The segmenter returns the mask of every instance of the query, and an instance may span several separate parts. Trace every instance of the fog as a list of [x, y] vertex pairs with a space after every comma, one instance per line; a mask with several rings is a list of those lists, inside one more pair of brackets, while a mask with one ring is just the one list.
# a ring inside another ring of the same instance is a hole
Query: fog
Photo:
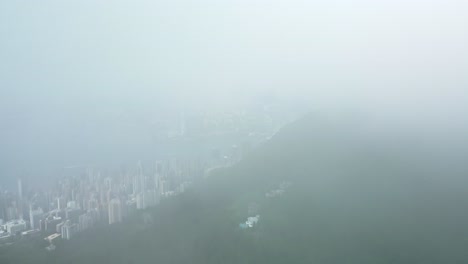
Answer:
[[[0, 262], [5, 263], [317, 263], [466, 263], [467, 186], [465, 160], [468, 154], [468, 0], [325, 1], [275, 0], [105, 0], [57, 1], [0, 0]], [[49, 236], [58, 233], [60, 242]]]
[[[463, 1], [366, 1], [269, 1], [255, 0], [243, 1], [1, 1], [0, 8], [0, 135], [1, 178], [24, 175], [24, 167], [45, 165], [69, 151], [85, 151], [76, 147], [76, 143], [88, 142], [99, 153], [106, 156], [104, 140], [110, 135], [117, 134], [108, 144], [147, 144], [147, 122], [160, 118], [162, 113], [186, 111], [223, 111], [229, 109], [242, 109], [264, 96], [272, 97], [286, 108], [300, 105], [302, 110], [351, 111], [420, 120], [424, 118], [445, 120], [447, 114], [458, 119], [466, 119], [468, 53], [467, 2]], [[137, 128], [129, 128], [121, 122], [131, 123]]]
[[[284, 106], [299, 105], [304, 109], [345, 112], [353, 111], [420, 120], [426, 118], [447, 121], [446, 115], [459, 119], [466, 119], [468, 53], [467, 2], [463, 1], [326, 1], [241, 1], [47, 1], [1, 1], [0, 6], [0, 133], [2, 178], [24, 173], [16, 166], [37, 166], [39, 157], [50, 156], [55, 160], [69, 149], [74, 150], [76, 142], [88, 142], [92, 145], [119, 131], [124, 135], [108, 144], [115, 144], [124, 138], [131, 144], [147, 144], [144, 121], [157, 119], [166, 112], [240, 109], [266, 95], [280, 100]], [[122, 128], [121, 115], [138, 127], [134, 129]]]

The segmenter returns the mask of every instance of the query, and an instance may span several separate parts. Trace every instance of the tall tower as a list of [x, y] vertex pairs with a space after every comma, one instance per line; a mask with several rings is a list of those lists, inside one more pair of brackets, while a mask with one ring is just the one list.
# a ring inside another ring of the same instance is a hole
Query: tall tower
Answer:
[[18, 197], [17, 210], [19, 219], [23, 219], [23, 187], [21, 178], [19, 178], [18, 181]]
[[143, 170], [141, 161], [142, 160], [138, 161], [137, 166], [137, 174], [138, 176], [143, 175]]
[[65, 209], [67, 205], [66, 206], [66, 201], [65, 197], [61, 196], [59, 197], [57, 197], [57, 208], [59, 211]]
[[140, 160], [137, 164], [137, 171], [136, 175], [134, 179], [133, 185], [133, 189], [134, 195], [136, 195], [144, 191], [145, 187], [145, 179], [143, 174], [143, 170], [142, 165]]
[[145, 177], [143, 173], [143, 169], [142, 166], [141, 161], [139, 161], [138, 166], [138, 179], [140, 188], [140, 192], [144, 192], [146, 188], [145, 188], [146, 186]]
[[23, 190], [22, 181], [20, 177], [18, 180], [18, 196], [20, 200], [23, 198]]
[[32, 205], [30, 208], [30, 225], [31, 229], [39, 229], [40, 227], [39, 221], [40, 221], [43, 215], [43, 210], [40, 208], [36, 209], [38, 210], [33, 210]]
[[120, 200], [116, 198], [115, 198], [110, 201], [108, 206], [109, 214], [109, 224], [112, 224], [117, 223], [122, 221], [122, 206]]

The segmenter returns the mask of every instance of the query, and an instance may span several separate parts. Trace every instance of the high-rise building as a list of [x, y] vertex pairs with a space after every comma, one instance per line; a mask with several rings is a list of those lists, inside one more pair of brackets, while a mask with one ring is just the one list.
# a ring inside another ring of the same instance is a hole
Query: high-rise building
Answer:
[[89, 212], [84, 214], [83, 214], [79, 216], [79, 230], [82, 231], [86, 230], [90, 228], [94, 225], [94, 221], [93, 214]]
[[69, 240], [78, 232], [78, 225], [71, 223], [71, 221], [67, 220], [61, 228], [61, 231], [62, 239]]
[[42, 208], [37, 208], [39, 209], [33, 210], [31, 207], [30, 210], [30, 223], [31, 229], [40, 229], [40, 221], [44, 214]]
[[169, 192], [168, 187], [168, 181], [164, 179], [160, 179], [158, 186], [159, 190], [159, 194], [162, 195], [164, 195], [168, 190]]
[[20, 200], [23, 198], [23, 191], [22, 180], [20, 179], [18, 179], [18, 196]]
[[161, 177], [159, 173], [155, 173], [154, 177], [153, 184], [154, 189], [158, 191], [159, 193], [158, 187], [159, 189], [159, 185], [160, 179]]
[[122, 206], [120, 200], [116, 198], [115, 198], [110, 201], [108, 206], [109, 220], [109, 224], [112, 224], [117, 223], [122, 221]]
[[132, 179], [133, 195], [137, 195], [139, 192], [139, 190], [138, 186], [139, 188], [138, 177], [136, 176]]
[[54, 217], [50, 216], [46, 218], [44, 222], [44, 230], [47, 232], [55, 232], [60, 233], [60, 231], [57, 231], [57, 225], [58, 225], [62, 222], [62, 218], [60, 217]]
[[23, 220], [14, 220], [16, 221], [11, 221], [6, 223], [6, 228], [7, 232], [11, 234], [11, 235], [15, 235], [19, 232], [26, 230], [26, 222]]
[[136, 205], [137, 209], [144, 209], [146, 208], [144, 202], [144, 193], [138, 193], [136, 196]]
[[4, 198], [2, 193], [1, 192], [0, 190], [0, 219], [7, 220], [7, 216], [6, 209], [7, 209], [6, 204], [5, 198]]
[[9, 207], [6, 210], [6, 220], [10, 221], [11, 220], [17, 219], [18, 217], [18, 209], [16, 208], [16, 204], [12, 204], [14, 205]]
[[61, 197], [57, 198], [57, 208], [58, 210], [62, 210], [66, 208], [66, 201], [64, 197]]
[[61, 222], [57, 224], [55, 228], [56, 232], [61, 234], [62, 232], [62, 228], [65, 224], [65, 222]]
[[133, 194], [136, 195], [140, 193], [145, 190], [145, 178], [143, 174], [143, 170], [142, 165], [140, 160], [137, 165], [137, 172], [135, 177], [133, 180]]
[[81, 209], [77, 209], [67, 208], [65, 210], [65, 217], [67, 220], [71, 220], [73, 223], [77, 223], [80, 215], [82, 214], [82, 210]]
[[18, 179], [18, 197], [17, 210], [17, 214], [19, 219], [23, 219], [24, 218], [23, 211], [23, 187], [22, 180], [20, 179]]

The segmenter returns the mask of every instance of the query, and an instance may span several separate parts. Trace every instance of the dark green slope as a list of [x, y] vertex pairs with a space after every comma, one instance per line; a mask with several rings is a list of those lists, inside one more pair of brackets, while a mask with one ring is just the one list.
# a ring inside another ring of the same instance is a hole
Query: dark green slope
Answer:
[[[432, 141], [421, 142], [418, 138], [407, 137], [395, 138], [393, 134], [378, 133], [357, 125], [338, 120], [320, 122], [312, 115], [282, 130], [270, 143], [237, 168], [237, 177], [253, 178], [252, 182], [260, 184], [272, 180], [290, 180], [295, 184], [283, 198], [267, 202], [263, 210], [264, 236], [260, 243], [286, 261], [291, 260], [308, 263], [468, 263], [468, 182], [466, 178], [468, 171], [462, 161], [466, 152], [449, 153], [450, 158], [442, 154]], [[455, 149], [466, 147], [458, 144]]]
[[[321, 119], [311, 115], [286, 127], [236, 166], [219, 171], [187, 193], [164, 203], [152, 211], [143, 212], [121, 225], [98, 229], [61, 245], [55, 253], [46, 256], [42, 253], [36, 255], [35, 263], [306, 263], [468, 263], [468, 186], [462, 152], [451, 153], [450, 160], [439, 154], [430, 142], [422, 142], [414, 138], [395, 138], [392, 133], [382, 133], [366, 129], [362, 123], [333, 119]], [[256, 203], [261, 218], [258, 226], [249, 230], [239, 230], [238, 225], [248, 217], [248, 206]], [[292, 183], [283, 196], [267, 199], [264, 194], [285, 180]], [[10, 258], [11, 263], [20, 263], [21, 258]]]
[[[413, 133], [407, 132], [384, 133], [380, 130], [369, 129], [363, 124], [334, 119], [321, 120], [311, 115], [284, 128], [270, 141], [237, 166], [227, 171], [225, 176], [213, 182], [211, 188], [216, 188], [226, 196], [230, 196], [235, 209], [240, 212], [252, 201], [259, 201], [261, 207], [262, 223], [255, 246], [270, 263], [294, 262], [299, 263], [468, 263], [468, 190], [467, 169], [463, 161], [466, 156], [466, 144], [449, 145], [450, 141], [436, 137], [423, 140], [410, 135], [418, 135], [418, 127]], [[279, 199], [270, 200], [260, 197], [274, 184], [284, 180], [293, 182], [293, 186]], [[452, 151], [441, 153], [439, 144], [447, 141], [444, 148]]]

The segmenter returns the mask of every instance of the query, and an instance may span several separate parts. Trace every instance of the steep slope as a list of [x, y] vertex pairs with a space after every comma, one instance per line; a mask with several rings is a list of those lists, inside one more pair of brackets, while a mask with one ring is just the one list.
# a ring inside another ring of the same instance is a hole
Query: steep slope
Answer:
[[[398, 128], [415, 130], [411, 131], [384, 133], [380, 130], [370, 129], [363, 124], [336, 119], [319, 120], [316, 116], [310, 115], [280, 131], [273, 139], [240, 164], [226, 173], [225, 177], [214, 183], [211, 188], [217, 188], [226, 196], [230, 195], [236, 211], [241, 211], [250, 202], [261, 201], [262, 228], [255, 247], [265, 250], [262, 254], [271, 263], [465, 263], [468, 259], [468, 253], [464, 249], [468, 244], [467, 211], [468, 191], [467, 168], [463, 161], [466, 156], [466, 145], [456, 141], [452, 146], [447, 138], [427, 137], [423, 141], [413, 135], [431, 128]], [[282, 198], [270, 200], [260, 196], [280, 181], [291, 181], [293, 185]], [[442, 144], [446, 152], [439, 151]]]
[[[386, 134], [367, 129], [362, 123], [310, 115], [282, 129], [269, 141], [232, 168], [222, 169], [187, 193], [162, 204], [154, 210], [143, 212], [121, 225], [109, 227], [83, 234], [76, 239], [58, 246], [57, 251], [49, 255], [37, 254], [33, 263], [270, 263], [466, 263], [468, 259], [467, 244], [468, 224], [468, 185], [465, 178], [467, 170], [462, 162], [464, 152], [452, 153], [448, 159], [438, 154], [430, 142], [421, 142], [414, 138], [395, 138], [393, 133]], [[260, 218], [258, 226], [244, 231], [238, 225], [250, 215], [249, 208], [254, 203]], [[271, 198], [264, 197], [266, 193], [285, 181], [293, 183], [282, 196]], [[12, 258], [4, 263], [19, 263], [26, 259]]]

